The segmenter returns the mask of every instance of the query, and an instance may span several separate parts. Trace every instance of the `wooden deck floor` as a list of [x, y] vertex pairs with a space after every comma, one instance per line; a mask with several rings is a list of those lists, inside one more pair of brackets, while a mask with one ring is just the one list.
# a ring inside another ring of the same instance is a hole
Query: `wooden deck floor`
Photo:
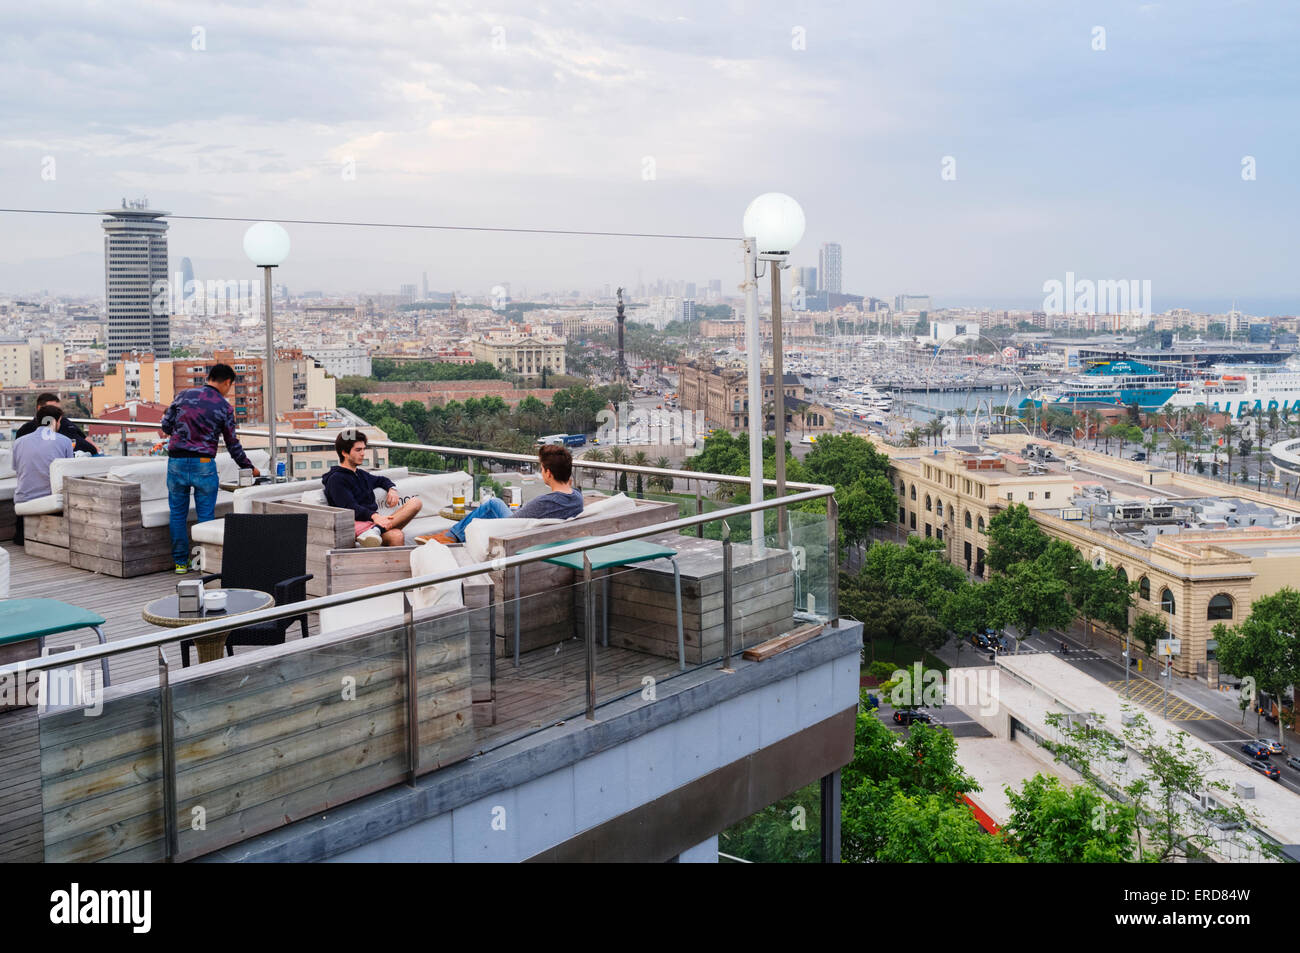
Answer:
[[[582, 717], [585, 707], [585, 642], [573, 639], [524, 653], [518, 670], [510, 657], [496, 660], [497, 723], [477, 729], [476, 750], [486, 751], [567, 718]], [[11, 560], [11, 597], [54, 598], [97, 612], [106, 618], [105, 632], [110, 642], [156, 630], [140, 617], [145, 603], [173, 591], [177, 577], [169, 572], [128, 579], [100, 575], [28, 556], [18, 547], [4, 543]], [[38, 720], [35, 708], [0, 713], [0, 862], [43, 860], [43, 834], [39, 777]], [[676, 660], [598, 644], [596, 649], [597, 695], [599, 703], [642, 689], [645, 675], [660, 681], [678, 673]], [[156, 677], [156, 655], [152, 650], [128, 653], [110, 660], [112, 684]], [[90, 631], [51, 637], [47, 643], [55, 648], [94, 641]], [[179, 649], [170, 646], [166, 651], [169, 662], [180, 666]], [[296, 638], [299, 629], [291, 628], [289, 638]], [[317, 632], [314, 616], [309, 631]], [[240, 647], [236, 653], [255, 650]]]

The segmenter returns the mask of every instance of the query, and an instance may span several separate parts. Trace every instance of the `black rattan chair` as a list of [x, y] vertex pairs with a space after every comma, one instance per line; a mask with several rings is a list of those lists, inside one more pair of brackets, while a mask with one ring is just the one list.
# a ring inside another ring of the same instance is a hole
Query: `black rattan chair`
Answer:
[[[224, 587], [260, 590], [272, 594], [278, 607], [306, 600], [305, 583], [314, 577], [305, 572], [308, 516], [304, 514], [230, 514], [225, 517], [223, 537], [222, 572], [203, 576], [203, 584], [219, 579]], [[308, 636], [308, 617], [304, 614], [239, 628], [230, 632], [226, 643], [228, 655], [233, 655], [235, 645], [259, 646], [285, 643], [287, 629], [295, 623], [300, 624], [303, 638]], [[191, 641], [182, 641], [181, 648], [183, 666], [188, 666]]]

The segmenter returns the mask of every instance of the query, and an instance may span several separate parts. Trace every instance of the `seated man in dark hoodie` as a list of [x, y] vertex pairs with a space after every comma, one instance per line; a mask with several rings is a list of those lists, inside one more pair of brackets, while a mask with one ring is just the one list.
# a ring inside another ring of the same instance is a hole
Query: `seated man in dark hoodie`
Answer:
[[397, 506], [400, 501], [393, 482], [386, 477], [374, 475], [360, 469], [367, 449], [367, 439], [364, 433], [350, 431], [339, 434], [334, 445], [341, 463], [327, 472], [322, 481], [326, 501], [330, 506], [353, 510], [357, 545], [369, 547], [382, 545], [399, 546], [405, 544], [402, 528], [419, 513], [423, 502], [418, 498], [412, 498], [390, 515], [381, 515], [375, 502], [374, 489], [387, 489], [386, 506]]

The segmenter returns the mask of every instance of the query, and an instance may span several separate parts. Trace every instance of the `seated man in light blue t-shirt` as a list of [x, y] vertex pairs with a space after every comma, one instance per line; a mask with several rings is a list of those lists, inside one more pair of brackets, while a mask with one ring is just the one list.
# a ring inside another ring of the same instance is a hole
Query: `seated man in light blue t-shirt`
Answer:
[[[50, 465], [54, 460], [74, 457], [74, 441], [58, 431], [63, 412], [57, 406], [47, 405], [41, 409], [40, 425], [36, 429], [17, 439], [13, 444], [12, 461], [16, 476], [14, 503], [20, 503], [50, 495], [52, 491], [50, 477]], [[24, 543], [23, 519], [19, 515], [16, 520], [14, 541], [15, 545]]]
[[488, 500], [446, 531], [430, 536], [417, 537], [418, 542], [423, 543], [430, 539], [447, 544], [464, 543], [466, 526], [476, 519], [507, 518], [543, 518], [566, 519], [579, 515], [583, 509], [583, 500], [580, 489], [573, 485], [573, 465], [571, 452], [564, 446], [549, 444], [540, 448], [538, 454], [542, 478], [551, 492], [538, 497], [513, 512], [506, 503], [495, 497]]

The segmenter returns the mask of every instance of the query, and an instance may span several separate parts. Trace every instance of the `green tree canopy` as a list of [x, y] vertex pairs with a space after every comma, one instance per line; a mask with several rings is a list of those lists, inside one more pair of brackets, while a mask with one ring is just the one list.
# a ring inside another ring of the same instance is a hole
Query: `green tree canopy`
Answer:
[[1009, 787], [1005, 789], [1012, 811], [1003, 832], [1012, 847], [1031, 862], [1056, 863], [1113, 863], [1133, 860], [1134, 850], [1135, 816], [1131, 806], [1113, 802], [1088, 784], [1065, 787], [1057, 777], [1039, 774], [1024, 781], [1018, 791]]
[[1047, 549], [1049, 539], [1033, 519], [1027, 506], [1023, 504], [1014, 504], [992, 517], [988, 525], [989, 545], [986, 564], [995, 572], [1004, 572], [1015, 563], [1035, 559]]

